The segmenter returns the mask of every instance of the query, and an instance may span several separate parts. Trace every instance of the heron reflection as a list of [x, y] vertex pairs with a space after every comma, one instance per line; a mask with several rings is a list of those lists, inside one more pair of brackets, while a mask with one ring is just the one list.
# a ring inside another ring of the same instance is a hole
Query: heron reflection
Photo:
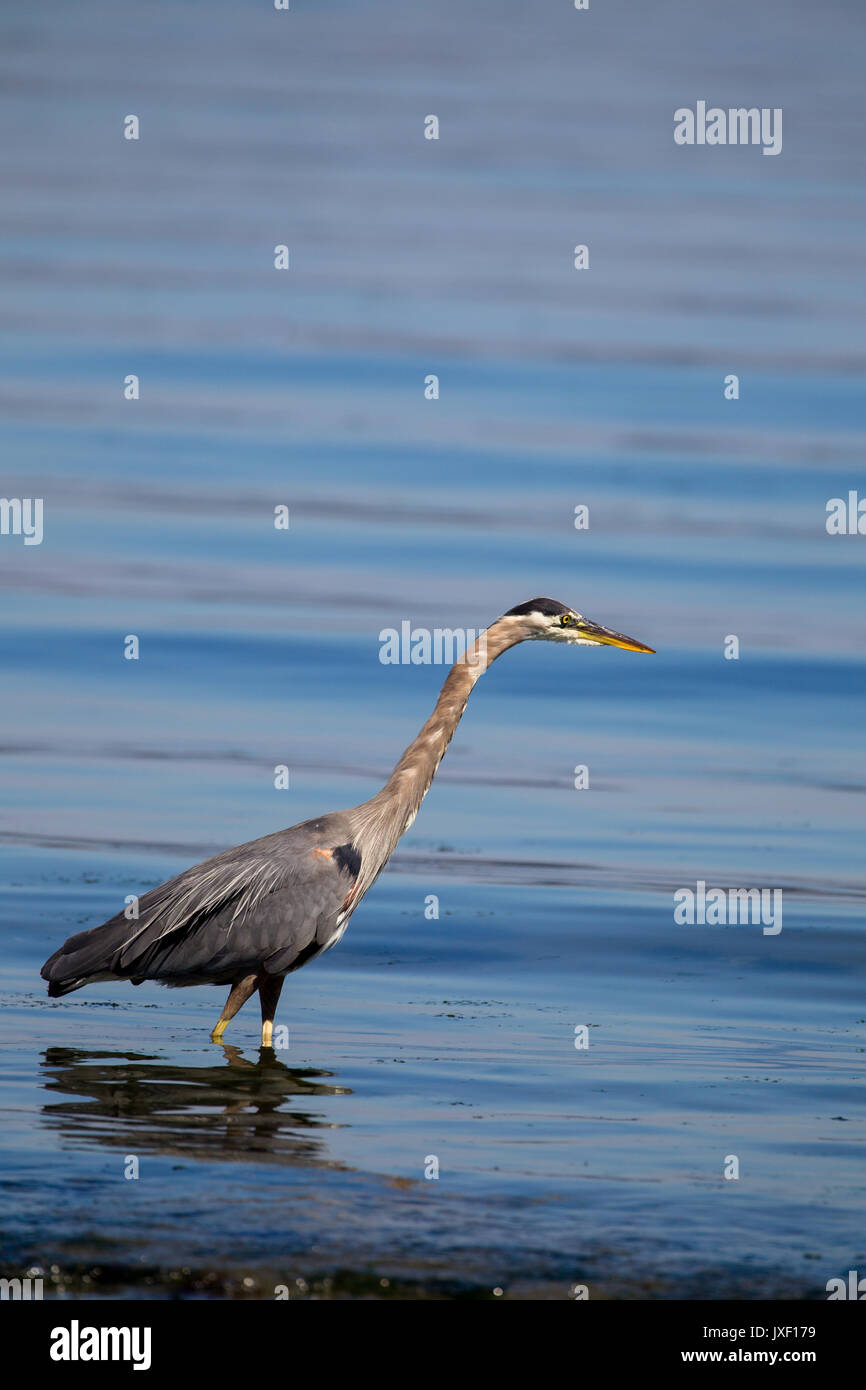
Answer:
[[43, 1120], [73, 1143], [196, 1159], [341, 1166], [330, 1160], [322, 1131], [338, 1127], [327, 1099], [351, 1093], [349, 1089], [328, 1082], [333, 1073], [309, 1068], [290, 1068], [278, 1058], [272, 1048], [261, 1048], [255, 1061], [236, 1047], [223, 1045], [220, 1062], [188, 1067], [155, 1055], [52, 1047], [45, 1051], [42, 1062], [43, 1085], [50, 1097], [42, 1106]]

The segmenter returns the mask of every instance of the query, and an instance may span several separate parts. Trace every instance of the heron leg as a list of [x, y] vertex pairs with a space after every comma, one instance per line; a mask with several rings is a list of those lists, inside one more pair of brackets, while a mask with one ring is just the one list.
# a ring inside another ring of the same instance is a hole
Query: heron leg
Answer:
[[273, 1020], [285, 977], [281, 975], [270, 975], [264, 974], [259, 976], [259, 987], [262, 1021], [262, 1047], [272, 1047], [273, 1027]]
[[220, 1018], [211, 1035], [211, 1041], [219, 1042], [228, 1023], [255, 991], [259, 983], [259, 977], [255, 974], [250, 974], [234, 983], [222, 1011]]

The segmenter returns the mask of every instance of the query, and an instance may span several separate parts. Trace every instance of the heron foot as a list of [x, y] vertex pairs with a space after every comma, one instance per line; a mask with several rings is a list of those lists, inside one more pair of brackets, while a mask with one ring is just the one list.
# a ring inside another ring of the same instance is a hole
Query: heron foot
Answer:
[[259, 987], [262, 1021], [261, 1046], [269, 1048], [273, 1047], [273, 1020], [285, 976], [270, 976], [264, 973], [259, 980]]
[[255, 991], [258, 986], [259, 978], [256, 974], [251, 974], [236, 981], [232, 987], [220, 1018], [210, 1036], [212, 1042], [219, 1043], [228, 1023]]

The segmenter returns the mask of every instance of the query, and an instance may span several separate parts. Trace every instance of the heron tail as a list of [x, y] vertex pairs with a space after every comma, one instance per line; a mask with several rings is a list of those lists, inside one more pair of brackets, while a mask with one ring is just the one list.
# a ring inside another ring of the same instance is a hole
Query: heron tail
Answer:
[[119, 978], [111, 968], [111, 962], [128, 936], [130, 923], [120, 914], [104, 924], [69, 937], [57, 951], [42, 966], [41, 975], [48, 983], [49, 997], [59, 997], [99, 980]]

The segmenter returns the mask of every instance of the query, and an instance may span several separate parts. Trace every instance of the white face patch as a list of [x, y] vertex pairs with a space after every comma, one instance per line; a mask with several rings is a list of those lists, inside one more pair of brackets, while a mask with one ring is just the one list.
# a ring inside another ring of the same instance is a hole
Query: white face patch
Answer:
[[[574, 610], [568, 610], [566, 614], [549, 614], [535, 611], [520, 617], [524, 628], [525, 636], [524, 640], [542, 640], [560, 642], [571, 645], [580, 645], [597, 647], [605, 644], [581, 633], [578, 623], [584, 620], [583, 615]], [[573, 621], [563, 625], [562, 616], [570, 617]]]
[[[582, 619], [582, 615], [570, 609], [566, 615], [548, 615], [540, 614], [531, 616], [540, 618], [540, 629], [537, 636], [543, 640], [563, 642], [574, 645], [597, 645], [592, 639], [579, 635], [578, 622]], [[572, 621], [563, 625], [562, 616], [570, 617]]]
[[562, 627], [559, 615], [552, 615], [535, 611], [519, 617], [520, 628], [524, 635], [523, 640], [561, 640], [567, 636], [568, 628]]

